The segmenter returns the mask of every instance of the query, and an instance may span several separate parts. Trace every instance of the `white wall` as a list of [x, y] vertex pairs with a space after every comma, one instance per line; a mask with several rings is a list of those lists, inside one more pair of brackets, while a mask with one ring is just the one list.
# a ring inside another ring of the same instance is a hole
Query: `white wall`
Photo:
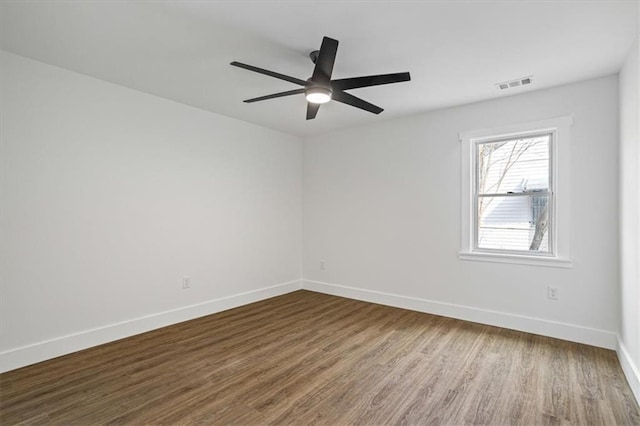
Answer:
[[[3, 52], [2, 56], [1, 213], [0, 359], [2, 371], [142, 331], [298, 288], [301, 271], [301, 140], [293, 137]], [[181, 289], [183, 274], [192, 277], [191, 290]]]
[[[305, 287], [515, 328], [613, 348], [619, 320], [617, 171], [618, 163], [618, 100], [616, 75], [546, 90], [453, 108], [324, 135], [306, 140], [304, 149], [303, 234]], [[574, 123], [571, 129], [571, 241], [573, 265], [572, 269], [464, 261], [457, 257], [460, 246], [460, 132], [552, 118], [573, 115]], [[558, 287], [559, 301], [546, 300], [547, 285]], [[325, 263], [324, 271], [318, 266], [322, 259]]]
[[621, 320], [619, 356], [628, 379], [638, 399], [640, 400], [640, 377], [639, 373], [640, 363], [640, 166], [640, 121], [639, 96], [640, 86], [639, 57], [640, 41], [636, 40], [619, 75], [620, 123], [620, 177], [619, 182], [620, 204], [620, 247], [621, 289]]

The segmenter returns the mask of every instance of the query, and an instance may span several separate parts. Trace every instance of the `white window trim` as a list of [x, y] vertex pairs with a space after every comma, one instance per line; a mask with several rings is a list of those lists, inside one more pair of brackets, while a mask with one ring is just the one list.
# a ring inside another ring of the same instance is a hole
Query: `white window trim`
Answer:
[[[461, 132], [459, 136], [461, 144], [461, 249], [458, 256], [462, 260], [483, 261], [569, 268], [573, 266], [570, 256], [570, 153], [570, 127], [573, 123], [572, 116], [556, 118], [493, 128]], [[499, 138], [507, 138], [538, 132], [553, 132], [551, 168], [553, 175], [554, 211], [555, 215], [552, 224], [553, 228], [551, 234], [555, 251], [552, 256], [517, 254], [498, 252], [474, 251], [473, 221], [474, 217], [472, 195], [473, 174], [474, 166], [472, 153], [474, 142]]]

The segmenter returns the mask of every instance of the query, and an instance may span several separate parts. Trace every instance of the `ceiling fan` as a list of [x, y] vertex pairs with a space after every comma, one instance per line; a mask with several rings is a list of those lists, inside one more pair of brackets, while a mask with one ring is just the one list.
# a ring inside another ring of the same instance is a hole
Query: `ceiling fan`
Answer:
[[338, 41], [324, 36], [320, 49], [310, 53], [310, 58], [315, 65], [312, 76], [308, 80], [303, 80], [235, 61], [229, 65], [238, 67], [287, 81], [304, 87], [297, 89], [273, 94], [245, 100], [245, 104], [292, 95], [305, 94], [307, 102], [307, 120], [315, 119], [321, 104], [334, 100], [376, 114], [382, 113], [383, 109], [348, 93], [344, 90], [387, 84], [410, 81], [410, 76], [409, 72], [375, 75], [331, 80], [332, 73], [338, 46]]

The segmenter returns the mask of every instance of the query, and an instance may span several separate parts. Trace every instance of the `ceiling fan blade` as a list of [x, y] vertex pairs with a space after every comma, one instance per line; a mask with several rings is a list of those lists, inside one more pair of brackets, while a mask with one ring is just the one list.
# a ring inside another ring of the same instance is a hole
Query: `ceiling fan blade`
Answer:
[[290, 91], [282, 92], [255, 98], [244, 100], [245, 103], [250, 103], [271, 99], [276, 98], [293, 95], [299, 94], [303, 94], [305, 91], [305, 89], [296, 89]]
[[359, 98], [348, 93], [337, 90], [334, 90], [332, 97], [333, 100], [365, 110], [375, 114], [381, 113], [384, 109], [365, 101]]
[[234, 61], [230, 63], [230, 65], [238, 67], [266, 75], [283, 80], [296, 84], [303, 86], [305, 86], [308, 84], [306, 81], [275, 72], [260, 68], [250, 65]]
[[312, 77], [312, 81], [316, 83], [323, 84], [329, 86], [333, 68], [337, 52], [338, 45], [338, 41], [324, 36], [315, 65]]
[[314, 119], [316, 116], [321, 104], [311, 103], [312, 102], [307, 102], [307, 114], [306, 118], [307, 120]]
[[404, 73], [385, 74], [350, 78], [333, 80], [331, 82], [332, 88], [340, 90], [345, 90], [380, 85], [403, 82], [412, 80], [409, 72], [402, 72]]

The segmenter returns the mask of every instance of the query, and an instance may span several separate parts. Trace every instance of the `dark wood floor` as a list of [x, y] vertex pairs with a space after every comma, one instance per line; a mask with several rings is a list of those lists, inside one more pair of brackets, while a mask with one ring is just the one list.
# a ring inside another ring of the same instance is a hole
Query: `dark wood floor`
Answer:
[[496, 424], [539, 424], [640, 425], [640, 413], [613, 351], [498, 328], [304, 291], [300, 291], [129, 338], [0, 375], [0, 423], [5, 425], [23, 422], [31, 424], [143, 424], [147, 423], [254, 424]]

